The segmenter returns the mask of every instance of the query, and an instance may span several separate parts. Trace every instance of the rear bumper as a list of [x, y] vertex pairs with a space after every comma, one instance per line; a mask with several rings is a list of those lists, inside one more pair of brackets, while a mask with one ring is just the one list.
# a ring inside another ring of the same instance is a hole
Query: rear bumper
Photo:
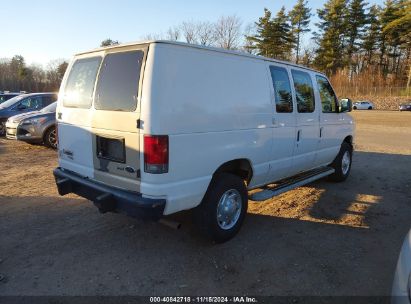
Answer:
[[134, 192], [123, 190], [92, 181], [89, 179], [78, 175], [70, 171], [60, 168], [56, 168], [53, 172], [58, 190], [60, 195], [65, 195], [69, 193], [74, 193], [87, 199], [92, 201], [102, 213], [109, 212], [118, 212], [127, 214], [129, 216], [149, 220], [157, 221], [162, 217], [166, 203], [166, 199], [155, 199], [143, 198], [141, 193]]

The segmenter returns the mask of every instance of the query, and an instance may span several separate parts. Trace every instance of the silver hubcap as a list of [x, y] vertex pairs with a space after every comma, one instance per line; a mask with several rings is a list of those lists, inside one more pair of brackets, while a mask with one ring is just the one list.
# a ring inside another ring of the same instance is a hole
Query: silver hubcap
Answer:
[[55, 129], [53, 130], [49, 133], [49, 141], [50, 145], [54, 148], [56, 148], [57, 144], [56, 135], [56, 131]]
[[240, 193], [234, 189], [230, 189], [223, 194], [218, 204], [217, 209], [217, 220], [219, 227], [225, 230], [232, 229], [230, 228], [234, 227], [240, 217], [242, 205], [242, 201]]
[[350, 155], [349, 151], [346, 151], [343, 156], [342, 159], [342, 172], [345, 176], [348, 173], [350, 166], [351, 161], [350, 156]]

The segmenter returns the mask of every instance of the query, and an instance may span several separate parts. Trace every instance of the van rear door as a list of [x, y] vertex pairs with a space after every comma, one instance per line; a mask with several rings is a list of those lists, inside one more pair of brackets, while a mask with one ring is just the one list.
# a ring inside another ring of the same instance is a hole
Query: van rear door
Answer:
[[97, 181], [131, 191], [139, 191], [140, 165], [139, 130], [136, 125], [140, 115], [139, 95], [141, 96], [141, 84], [147, 47], [132, 46], [105, 50], [76, 57], [70, 67], [61, 89], [57, 112], [59, 139], [59, 161], [61, 167]]

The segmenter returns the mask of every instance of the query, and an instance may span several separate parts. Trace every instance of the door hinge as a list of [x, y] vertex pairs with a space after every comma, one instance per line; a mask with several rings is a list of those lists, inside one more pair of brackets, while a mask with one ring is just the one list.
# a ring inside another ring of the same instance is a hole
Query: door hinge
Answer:
[[137, 128], [140, 129], [144, 129], [144, 121], [143, 121], [140, 119], [138, 119], [137, 122]]

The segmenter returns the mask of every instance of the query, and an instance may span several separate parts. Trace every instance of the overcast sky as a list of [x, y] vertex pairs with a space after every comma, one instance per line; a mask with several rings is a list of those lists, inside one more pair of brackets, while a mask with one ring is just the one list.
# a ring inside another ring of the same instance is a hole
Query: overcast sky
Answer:
[[[69, 60], [74, 53], [99, 47], [101, 41], [109, 37], [120, 42], [129, 42], [139, 40], [147, 34], [165, 32], [171, 26], [177, 25], [184, 21], [214, 21], [221, 15], [236, 15], [242, 19], [244, 25], [255, 22], [263, 13], [264, 6], [275, 13], [284, 5], [288, 11], [297, 1], [261, 0], [205, 0], [201, 1], [165, 0], [117, 0], [113, 1], [103, 0], [72, 0], [68, 1], [50, 0], [1, 0], [0, 7], [2, 12], [0, 38], [1, 36], [0, 58], [11, 57], [17, 54], [22, 55], [29, 64], [36, 63], [45, 65], [51, 60], [63, 58]], [[314, 14], [324, 4], [326, 0], [308, 0]], [[382, 4], [383, 0], [368, 0], [372, 4]]]

